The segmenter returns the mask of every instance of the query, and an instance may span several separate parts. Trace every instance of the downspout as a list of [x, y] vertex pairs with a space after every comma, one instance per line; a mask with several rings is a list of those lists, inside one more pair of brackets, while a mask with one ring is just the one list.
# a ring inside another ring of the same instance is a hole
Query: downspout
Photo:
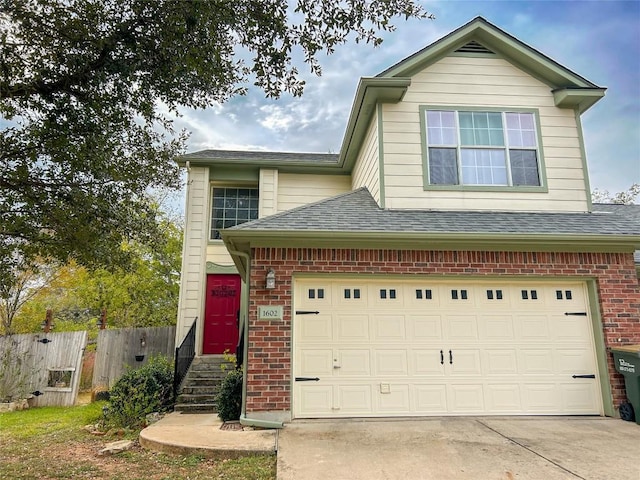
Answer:
[[[247, 384], [247, 363], [248, 365], [249, 326], [250, 286], [250, 275], [251, 269], [250, 260], [250, 255], [244, 252], [228, 249], [228, 252], [232, 255], [236, 255], [246, 260], [246, 296], [245, 317], [243, 321], [243, 335], [244, 339], [243, 344], [243, 375], [242, 396], [240, 421], [241, 425], [264, 428], [275, 429], [279, 429], [284, 427], [283, 422], [263, 420], [264, 419], [255, 419], [247, 417], [246, 412]], [[233, 245], [230, 241], [228, 245]]]

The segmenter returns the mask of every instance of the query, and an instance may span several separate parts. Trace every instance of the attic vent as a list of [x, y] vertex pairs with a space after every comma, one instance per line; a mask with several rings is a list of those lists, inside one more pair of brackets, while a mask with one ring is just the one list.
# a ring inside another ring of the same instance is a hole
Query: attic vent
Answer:
[[471, 41], [455, 51], [458, 53], [475, 53], [492, 54], [496, 54], [479, 43], [475, 41]]

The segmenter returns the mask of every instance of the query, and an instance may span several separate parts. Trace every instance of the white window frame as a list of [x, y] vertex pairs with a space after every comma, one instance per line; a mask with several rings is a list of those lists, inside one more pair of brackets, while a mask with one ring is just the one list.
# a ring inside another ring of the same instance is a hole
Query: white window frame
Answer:
[[[237, 213], [237, 204], [236, 207], [236, 213], [233, 225], [223, 226], [222, 229], [227, 228], [254, 220], [259, 217], [259, 196], [260, 198], [259, 186], [253, 184], [249, 185], [231, 184], [212, 184], [210, 190], [211, 200], [211, 204], [209, 212], [209, 219], [210, 223], [209, 228], [209, 241], [214, 242], [222, 241], [220, 237], [216, 237], [216, 232], [222, 230], [216, 227], [216, 220], [218, 218], [214, 215], [217, 208], [221, 208], [216, 206], [214, 193], [216, 189], [233, 190], [251, 190], [257, 192], [255, 209], [249, 206], [248, 209], [249, 213], [248, 214], [249, 218], [238, 222]], [[251, 210], [255, 210], [255, 218], [251, 218]], [[222, 216], [222, 220], [227, 221], [226, 216]], [[226, 209], [223, 205], [222, 210]]]

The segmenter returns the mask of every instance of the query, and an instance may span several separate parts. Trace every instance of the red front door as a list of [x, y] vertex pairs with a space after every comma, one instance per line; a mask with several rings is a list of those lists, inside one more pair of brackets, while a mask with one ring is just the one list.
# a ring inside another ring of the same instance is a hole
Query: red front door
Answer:
[[235, 355], [238, 338], [238, 319], [240, 306], [241, 284], [240, 276], [235, 274], [213, 274], [207, 276], [207, 282], [203, 339], [203, 354], [221, 354], [226, 350]]

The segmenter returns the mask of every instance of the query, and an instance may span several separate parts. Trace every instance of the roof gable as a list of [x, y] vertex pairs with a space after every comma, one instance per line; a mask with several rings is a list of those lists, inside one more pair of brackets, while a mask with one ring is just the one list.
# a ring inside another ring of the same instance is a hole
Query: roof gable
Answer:
[[603, 89], [595, 84], [560, 64], [523, 42], [492, 24], [482, 17], [476, 17], [471, 21], [431, 44], [397, 63], [376, 76], [380, 78], [407, 77], [448, 55], [458, 53], [465, 53], [496, 54], [505, 58], [533, 76], [537, 77], [553, 89]]

